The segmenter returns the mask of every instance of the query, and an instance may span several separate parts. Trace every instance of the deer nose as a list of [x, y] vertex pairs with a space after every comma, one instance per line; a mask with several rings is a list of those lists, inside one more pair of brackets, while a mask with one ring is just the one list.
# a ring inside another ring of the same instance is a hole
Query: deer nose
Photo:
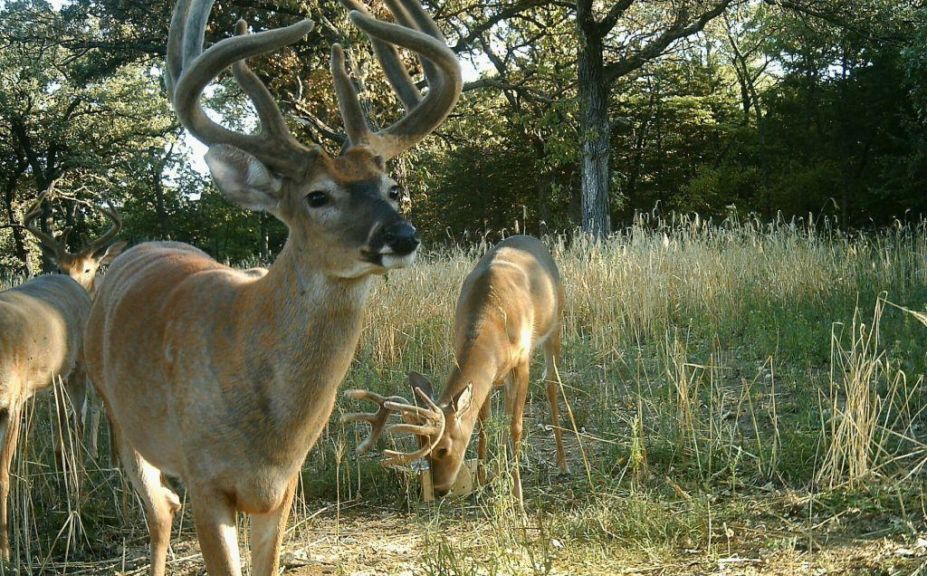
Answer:
[[409, 223], [404, 221], [400, 221], [389, 225], [384, 228], [382, 235], [383, 244], [393, 250], [393, 252], [399, 255], [406, 255], [412, 253], [419, 246], [420, 242], [416, 228]]

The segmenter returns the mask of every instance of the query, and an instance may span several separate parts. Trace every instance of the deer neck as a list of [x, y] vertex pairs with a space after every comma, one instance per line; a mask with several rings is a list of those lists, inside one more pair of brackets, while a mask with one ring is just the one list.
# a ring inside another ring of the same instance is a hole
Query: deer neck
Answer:
[[476, 424], [481, 407], [490, 399], [494, 384], [498, 379], [503, 364], [495, 351], [499, 349], [493, 338], [479, 337], [466, 343], [456, 356], [457, 363], [441, 396], [439, 404], [444, 405], [449, 403], [469, 386], [472, 385], [472, 399], [469, 409], [459, 416], [461, 424], [468, 435]]
[[259, 344], [242, 350], [241, 366], [249, 377], [245, 387], [258, 399], [253, 415], [256, 419], [254, 430], [267, 430], [267, 441], [309, 448], [325, 425], [333, 407], [338, 386], [342, 381], [353, 357], [362, 327], [363, 309], [372, 281], [370, 276], [353, 279], [340, 279], [321, 273], [305, 258], [306, 252], [289, 241], [264, 277], [248, 285], [244, 301], [247, 316], [238, 330], [240, 337]]

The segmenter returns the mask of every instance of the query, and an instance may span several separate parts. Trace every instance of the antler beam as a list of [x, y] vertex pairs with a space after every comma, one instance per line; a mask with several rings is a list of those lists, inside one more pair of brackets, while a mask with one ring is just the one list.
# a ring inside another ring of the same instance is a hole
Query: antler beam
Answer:
[[[221, 144], [232, 145], [251, 154], [275, 169], [285, 173], [300, 169], [305, 164], [305, 155], [314, 153], [317, 149], [303, 146], [290, 133], [279, 109], [262, 82], [243, 62], [248, 58], [276, 50], [300, 40], [312, 30], [314, 23], [308, 19], [283, 28], [247, 35], [247, 24], [240, 20], [236, 26], [237, 35], [217, 42], [204, 51], [202, 47], [206, 23], [212, 7], [212, 0], [181, 0], [175, 6], [170, 27], [167, 50], [168, 90], [178, 117], [186, 128], [198, 139], [210, 146]], [[236, 79], [253, 102], [261, 122], [262, 131], [254, 136], [232, 131], [216, 123], [207, 116], [200, 103], [201, 94], [207, 85], [229, 66], [233, 66]]]
[[[418, 3], [411, 0], [398, 0], [386, 3], [398, 24], [384, 22], [374, 19], [357, 0], [344, 0], [345, 5], [352, 9], [350, 16], [353, 22], [368, 35], [389, 82], [408, 112], [394, 124], [375, 133], [371, 132], [362, 111], [357, 93], [345, 69], [342, 48], [337, 45], [333, 46], [331, 67], [340, 108], [351, 145], [367, 145], [387, 160], [412, 147], [443, 122], [459, 97], [463, 83], [459, 64], [455, 55], [447, 46], [436, 25]], [[400, 61], [394, 45], [416, 52], [423, 66], [429, 89], [425, 97], [421, 98], [407, 71]]]
[[[370, 434], [356, 449], [356, 454], [364, 454], [373, 446], [384, 430], [388, 433], [407, 433], [429, 439], [417, 450], [409, 453], [390, 450], [384, 450], [385, 464], [405, 464], [429, 455], [443, 434], [445, 426], [445, 418], [443, 412], [424, 391], [416, 388], [416, 393], [427, 406], [417, 406], [398, 396], [384, 397], [366, 390], [350, 390], [345, 392], [345, 397], [354, 400], [368, 400], [380, 405], [376, 413], [351, 413], [341, 416], [341, 423], [348, 423], [362, 421], [370, 423], [372, 428]], [[406, 422], [385, 426], [392, 413], [400, 413]]]

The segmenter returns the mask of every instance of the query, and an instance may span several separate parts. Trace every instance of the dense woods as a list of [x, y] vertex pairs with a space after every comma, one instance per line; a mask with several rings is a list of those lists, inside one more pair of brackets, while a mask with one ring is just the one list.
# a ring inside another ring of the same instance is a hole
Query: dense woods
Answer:
[[[498, 230], [538, 232], [582, 228], [601, 235], [628, 226], [638, 212], [694, 212], [717, 220], [731, 216], [833, 218], [845, 231], [919, 219], [927, 208], [923, 187], [927, 167], [927, 10], [914, 0], [726, 0], [566, 2], [546, 0], [450, 1], [428, 6], [465, 64], [467, 83], [462, 101], [445, 127], [395, 167], [407, 191], [413, 219], [431, 243], [472, 238]], [[236, 209], [220, 199], [166, 103], [162, 79], [163, 51], [170, 6], [127, 0], [79, 0], [65, 3], [22, 0], [3, 4], [0, 34], [0, 265], [6, 273], [24, 273], [39, 265], [39, 252], [20, 227], [23, 209], [53, 183], [57, 192], [40, 225], [51, 232], [72, 229], [71, 243], [102, 230], [107, 224], [89, 205], [110, 198], [121, 210], [129, 240], [170, 238], [190, 242], [225, 260], [267, 257], [286, 236], [276, 221]], [[336, 39], [351, 48], [350, 64], [373, 121], [383, 126], [401, 113], [361, 34], [348, 24], [345, 9], [331, 1], [238, 2], [217, 4], [210, 34], [214, 41], [231, 33], [235, 19], [246, 17], [256, 31], [310, 17], [318, 26], [305, 42], [252, 65], [269, 84], [299, 136], [336, 150], [344, 142], [327, 68], [328, 48]], [[253, 126], [254, 116], [230, 81], [209, 91], [210, 109], [242, 127]]]

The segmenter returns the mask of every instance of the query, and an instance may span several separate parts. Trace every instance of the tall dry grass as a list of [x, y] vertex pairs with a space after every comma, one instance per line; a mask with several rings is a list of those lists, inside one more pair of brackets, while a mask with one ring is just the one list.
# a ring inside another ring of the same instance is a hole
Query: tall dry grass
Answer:
[[[292, 546], [311, 543], [315, 513], [340, 514], [342, 503], [375, 502], [397, 511], [415, 511], [426, 540], [424, 573], [548, 573], [569, 543], [616, 543], [653, 552], [680, 547], [714, 550], [718, 541], [718, 497], [736, 503], [736, 495], [787, 488], [813, 493], [880, 482], [922, 481], [925, 458], [925, 328], [913, 314], [883, 304], [887, 300], [918, 313], [927, 304], [927, 231], [923, 223], [846, 237], [825, 223], [729, 221], [717, 224], [694, 217], [643, 218], [605, 243], [581, 236], [546, 238], [562, 271], [567, 297], [561, 377], [576, 425], [566, 423], [573, 476], [561, 478], [555, 466], [546, 402], [541, 386], [531, 388], [522, 471], [530, 517], [522, 517], [508, 496], [512, 461], [507, 456], [507, 429], [499, 406], [490, 428], [493, 480], [468, 503], [445, 503], [434, 509], [419, 508], [415, 477], [382, 469], [374, 458], [356, 459], [351, 453], [360, 433], [337, 425], [338, 412], [355, 408], [339, 402], [333, 421], [307, 461], [290, 540]], [[47, 395], [37, 400], [15, 467], [15, 547], [24, 573], [39, 574], [87, 564], [87, 571], [144, 569], [145, 531], [134, 497], [115, 468], [82, 455], [85, 490], [72, 496], [55, 466]], [[345, 387], [368, 387], [383, 392], [407, 394], [406, 373], [414, 369], [441, 381], [452, 367], [451, 335], [454, 304], [462, 281], [487, 246], [431, 248], [412, 269], [394, 272], [378, 284], [369, 302], [363, 337]], [[175, 548], [175, 561], [196, 561], [195, 549]], [[193, 538], [188, 518], [177, 526], [182, 537]]]

